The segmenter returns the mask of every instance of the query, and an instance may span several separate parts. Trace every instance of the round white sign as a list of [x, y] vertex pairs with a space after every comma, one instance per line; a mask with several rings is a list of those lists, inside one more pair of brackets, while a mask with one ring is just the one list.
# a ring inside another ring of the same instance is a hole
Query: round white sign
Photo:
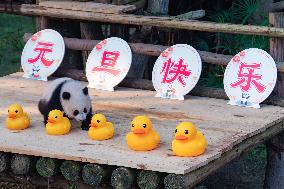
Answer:
[[191, 91], [197, 83], [199, 79], [201, 72], [202, 68], [202, 64], [200, 56], [198, 52], [192, 47], [188, 45], [184, 44], [179, 44], [168, 48], [163, 52], [161, 54], [158, 58], [153, 69], [152, 78], [153, 84], [157, 93], [156, 97], [168, 98], [175, 99], [184, 100], [184, 95]]
[[276, 65], [272, 57], [266, 52], [260, 49], [255, 48], [251, 48], [242, 51], [233, 57], [226, 69], [224, 77], [224, 87], [227, 95], [230, 99], [229, 104], [234, 105], [250, 107], [259, 108], [259, 104], [262, 102], [270, 95], [274, 88], [277, 80], [277, 70]]
[[115, 86], [119, 84], [123, 80], [127, 74], [130, 68], [132, 60], [132, 53], [130, 48], [126, 41], [122, 39], [116, 37], [112, 37], [102, 41], [95, 46], [88, 58], [86, 66], [86, 75], [89, 82], [89, 86], [87, 87], [93, 88], [111, 91], [113, 91]]
[[47, 81], [47, 77], [54, 73], [60, 65], [63, 59], [65, 52], [65, 45], [62, 36], [57, 32], [53, 30], [49, 29], [44, 30], [40, 31], [35, 34], [29, 39], [24, 48], [22, 54], [21, 59], [21, 63], [24, 73], [24, 77], [39, 80]]

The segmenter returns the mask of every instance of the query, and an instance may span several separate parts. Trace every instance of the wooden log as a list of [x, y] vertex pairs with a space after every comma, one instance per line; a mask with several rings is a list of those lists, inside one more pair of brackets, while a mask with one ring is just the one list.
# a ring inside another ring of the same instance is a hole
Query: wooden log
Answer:
[[98, 187], [101, 183], [106, 181], [110, 178], [111, 174], [111, 170], [112, 170], [111, 166], [106, 166], [95, 164], [85, 164], [82, 171], [82, 178], [84, 182], [90, 186], [94, 187]]
[[2, 152], [0, 152], [0, 173], [6, 171], [4, 170], [8, 170], [10, 165], [11, 158], [11, 154]]
[[122, 5], [132, 3], [130, 2], [134, 2], [137, 0], [112, 0], [112, 4], [118, 5]]
[[[189, 94], [189, 95], [194, 96], [206, 97], [220, 99], [228, 99], [228, 98], [223, 88], [216, 88], [201, 86], [197, 85]], [[133, 88], [137, 89], [150, 90], [154, 91], [155, 90], [151, 81], [146, 79], [132, 79], [126, 78], [118, 85], [121, 87]], [[87, 81], [86, 75], [85, 74], [82, 70], [70, 69], [65, 69], [64, 71], [60, 70], [57, 70], [53, 75], [53, 76], [58, 77], [68, 77], [81, 81]], [[262, 103], [267, 104], [269, 104], [284, 107], [284, 100], [280, 98], [277, 98], [277, 96], [272, 96]]]
[[28, 174], [33, 170], [34, 166], [34, 162], [33, 157], [32, 157], [25, 155], [18, 154], [14, 154], [12, 157], [11, 162], [11, 169], [14, 174], [19, 175], [24, 175]]
[[[224, 89], [211, 88], [209, 87], [196, 86], [190, 93], [190, 95], [195, 96], [200, 96], [213, 98], [224, 99], [228, 99], [228, 98], [224, 90]], [[150, 80], [142, 79], [129, 79], [125, 78], [119, 85], [121, 87], [135, 88], [138, 89], [150, 90], [154, 91], [155, 90], [151, 81]], [[54, 73], [53, 76], [58, 77], [68, 77], [72, 78], [76, 80], [84, 81], [88, 81], [87, 80], [85, 73], [81, 70], [71, 69], [67, 69], [63, 71], [59, 70]]]
[[[41, 31], [41, 30], [49, 28], [49, 24], [48, 19], [47, 17], [40, 16], [36, 18], [36, 25], [37, 31]], [[36, 1], [37, 6], [40, 2], [40, 0], [36, 0]]]
[[[129, 43], [129, 47], [130, 46], [133, 53], [146, 55], [153, 56], [158, 56], [169, 46], [156, 45], [140, 43]], [[93, 49], [96, 44], [100, 42], [99, 40], [89, 40], [72, 38], [68, 38], [64, 37], [65, 44], [67, 48], [74, 50], [90, 51]], [[230, 61], [233, 57], [234, 56], [214, 53], [203, 51], [198, 51], [203, 62], [222, 66], [226, 66]], [[277, 62], [277, 68], [279, 72], [284, 72], [284, 62]], [[26, 33], [23, 38], [25, 42], [33, 35], [29, 33]]]
[[201, 18], [205, 16], [205, 10], [195, 10], [197, 11], [192, 11], [182, 14], [175, 16], [174, 17], [179, 19], [188, 20], [196, 19]]
[[127, 189], [131, 188], [134, 184], [135, 180], [135, 175], [136, 177], [134, 170], [128, 168], [122, 167], [118, 167], [120, 168], [115, 169], [112, 174], [111, 177], [111, 185], [116, 189]]
[[[45, 8], [34, 5], [21, 5], [19, 10], [14, 10], [10, 11], [11, 13], [27, 15], [28, 16], [46, 16], [56, 18], [61, 18], [79, 20], [87, 20], [92, 21], [114, 23], [130, 25], [141, 25], [154, 26], [168, 28], [181, 29], [197, 31], [217, 32], [238, 34], [251, 35], [260, 35], [274, 37], [284, 37], [284, 29], [282, 28], [271, 27], [261, 26], [245, 25], [233, 24], [226, 24], [210, 22], [191, 20], [181, 20], [173, 18], [165, 17], [143, 16], [136, 15], [130, 14], [112, 14], [98, 13], [79, 11], [66, 10], [58, 11], [57, 9], [49, 8]], [[4, 8], [0, 6], [0, 12]], [[4, 12], [9, 12], [7, 11], [4, 9]]]
[[60, 167], [60, 170], [65, 179], [69, 181], [74, 181], [72, 182], [79, 180], [80, 178], [81, 172], [81, 168], [82, 168], [80, 163], [79, 162], [69, 161], [64, 161]]
[[95, 2], [90, 2], [92, 1], [86, 2], [78, 2], [54, 1], [48, 1], [42, 2], [38, 5], [42, 7], [61, 9], [64, 9], [76, 11], [96, 12], [98, 12], [110, 14], [119, 14], [127, 12], [132, 12], [136, 10], [136, 9], [135, 5], [123, 5], [117, 6], [109, 4], [100, 3], [96, 0]]
[[38, 159], [36, 163], [36, 169], [39, 175], [41, 175], [43, 177], [49, 178], [55, 176], [59, 171], [60, 161], [56, 159], [54, 159], [42, 157], [43, 158]]
[[[28, 175], [29, 176], [20, 175], [22, 176], [16, 175], [11, 174], [9, 173], [4, 172], [0, 173], [0, 182], [6, 182], [13, 183], [24, 184], [26, 189], [26, 185], [33, 185], [33, 189], [36, 185], [36, 188], [52, 188], [57, 189], [61, 188], [64, 189], [73, 188], [70, 186], [70, 182], [65, 179], [62, 177], [58, 176], [48, 182], [47, 182], [46, 178], [40, 176], [36, 174]], [[79, 189], [91, 189], [93, 188], [80, 181], [80, 180], [76, 182], [76, 187]], [[105, 189], [110, 188], [105, 186], [103, 187], [96, 187], [96, 189]]]
[[[164, 50], [168, 48], [168, 46], [156, 45], [140, 43], [129, 43], [130, 46], [133, 53], [146, 55], [153, 56], [159, 56]], [[64, 37], [65, 44], [67, 48], [74, 50], [91, 51], [94, 47], [94, 46], [101, 41], [98, 40], [89, 40], [72, 38], [68, 38]], [[203, 51], [198, 51], [200, 55], [203, 62], [210, 63], [218, 65], [227, 65], [233, 56], [214, 53]], [[28, 33], [26, 33], [23, 38], [25, 42], [32, 37], [32, 34]], [[284, 66], [280, 66], [282, 67], [278, 67], [284, 72]]]
[[186, 184], [184, 180], [184, 177], [180, 175], [174, 174], [170, 174], [165, 177], [164, 182], [165, 188], [178, 189], [182, 189], [186, 188]]
[[138, 175], [137, 179], [137, 183], [140, 189], [155, 189], [161, 186], [162, 180], [163, 179], [161, 174], [157, 172], [150, 171], [144, 170], [142, 170]]
[[[265, 188], [269, 189], [280, 188], [284, 188], [284, 182], [283, 178], [284, 174], [284, 158], [283, 160], [284, 152], [284, 132], [270, 140], [267, 144], [268, 155], [266, 175], [265, 184]], [[284, 47], [284, 39], [279, 39], [271, 38], [270, 41], [270, 49], [272, 57], [277, 61], [284, 61], [284, 57], [283, 53]], [[270, 24], [274, 25], [278, 27], [284, 27], [284, 15], [283, 11], [278, 13], [270, 13], [269, 18]], [[278, 98], [283, 99], [284, 95], [284, 74], [279, 72], [278, 76], [278, 80], [276, 84], [275, 92]]]

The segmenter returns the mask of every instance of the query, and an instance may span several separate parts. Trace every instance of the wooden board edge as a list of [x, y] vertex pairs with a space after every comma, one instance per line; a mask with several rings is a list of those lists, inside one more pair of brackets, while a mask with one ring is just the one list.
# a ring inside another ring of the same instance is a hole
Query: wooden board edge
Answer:
[[267, 140], [283, 131], [284, 129], [284, 123], [283, 121], [273, 126], [269, 127], [267, 130], [249, 138], [243, 141], [239, 144], [234, 147], [230, 150], [226, 152], [219, 158], [215, 160], [200, 168], [190, 172], [183, 175], [184, 180], [187, 187], [190, 188], [201, 182], [211, 174], [219, 169], [234, 159], [240, 156], [244, 153], [248, 151], [259, 144], [263, 143]]

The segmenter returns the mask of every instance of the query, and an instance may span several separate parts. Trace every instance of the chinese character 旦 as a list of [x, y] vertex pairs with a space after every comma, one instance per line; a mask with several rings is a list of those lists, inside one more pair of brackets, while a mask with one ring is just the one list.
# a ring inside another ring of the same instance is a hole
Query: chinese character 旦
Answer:
[[235, 82], [230, 85], [234, 88], [239, 87], [241, 87], [242, 91], [247, 92], [250, 90], [251, 86], [251, 84], [253, 84], [257, 90], [257, 91], [261, 93], [264, 92], [265, 88], [266, 87], [262, 84], [260, 82], [262, 78], [262, 75], [257, 74], [253, 73], [256, 71], [254, 70], [260, 69], [261, 64], [259, 63], [249, 64], [241, 63], [239, 68], [238, 75], [238, 81]]
[[45, 54], [48, 53], [49, 53], [53, 52], [53, 48], [54, 44], [53, 43], [45, 42], [38, 42], [38, 43], [35, 49], [34, 50], [34, 51], [39, 53], [38, 54], [35, 58], [29, 58], [28, 61], [29, 63], [33, 64], [39, 60], [39, 58], [41, 62], [44, 66], [48, 67], [53, 64], [54, 60], [49, 60], [45, 58]]
[[181, 83], [184, 87], [186, 84], [183, 79], [183, 77], [187, 77], [186, 78], [190, 76], [191, 72], [190, 70], [187, 70], [187, 66], [186, 64], [182, 64], [184, 63], [182, 58], [181, 57], [177, 63], [176, 63], [169, 58], [164, 64], [162, 70], [160, 74], [164, 73], [164, 77], [163, 78], [162, 83], [171, 83], [178, 79], [179, 83]]
[[102, 71], [107, 72], [111, 74], [116, 76], [117, 75], [120, 73], [120, 70], [118, 70], [114, 69], [115, 66], [118, 59], [120, 55], [120, 52], [118, 51], [104, 51], [103, 54], [101, 62], [101, 66], [97, 67], [95, 67], [92, 71], [96, 72], [100, 72]]

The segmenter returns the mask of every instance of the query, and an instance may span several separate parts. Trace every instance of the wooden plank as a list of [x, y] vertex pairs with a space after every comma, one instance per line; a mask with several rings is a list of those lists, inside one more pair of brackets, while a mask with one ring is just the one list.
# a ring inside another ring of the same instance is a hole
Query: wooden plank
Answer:
[[60, 9], [60, 11], [64, 10], [81, 11], [98, 13], [113, 14], [118, 14], [128, 12], [132, 12], [136, 10], [136, 7], [133, 5], [119, 5], [121, 6], [108, 4], [101, 3], [97, 3], [89, 1], [90, 2], [80, 2], [72, 1], [74, 2], [66, 1], [43, 1], [45, 2], [40, 2], [39, 5], [40, 7], [47, 8]]
[[[140, 43], [129, 43], [130, 46], [133, 53], [146, 55], [153, 56], [159, 56], [164, 50], [168, 48], [168, 46], [156, 45]], [[230, 61], [233, 57], [232, 55], [228, 55], [213, 53], [211, 52], [201, 51], [197, 50], [200, 55], [203, 62], [214, 64], [222, 66], [226, 66]], [[94, 46], [101, 41], [97, 40], [89, 40], [70, 38], [66, 38], [64, 37], [65, 44], [68, 49], [77, 50], [83, 50], [91, 51], [94, 47]], [[277, 62], [277, 67], [279, 72], [284, 72], [284, 63], [282, 62]], [[33, 34], [28, 33], [26, 34], [25, 34], [23, 38], [25, 42], [29, 40], [32, 35]]]
[[[271, 138], [271, 136], [277, 135], [279, 132], [279, 130], [283, 130], [284, 128], [283, 122], [282, 122], [266, 130], [266, 131], [247, 139], [227, 152], [225, 153], [219, 158], [213, 161], [212, 161], [206, 165], [185, 175], [171, 175], [171, 177], [175, 177], [176, 181], [174, 183], [187, 186], [188, 188], [192, 188], [193, 187], [204, 180], [205, 179], [211, 174], [226, 164], [230, 162], [234, 159], [240, 156], [244, 153], [245, 153], [252, 148], [261, 143], [263, 143], [267, 140]], [[183, 183], [178, 183], [178, 180], [182, 182]], [[172, 187], [167, 187], [170, 188]]]
[[[59, 137], [47, 136], [44, 131], [44, 127], [42, 123], [42, 119], [37, 109], [37, 102], [47, 84], [47, 82], [29, 80], [21, 78], [22, 74], [19, 73], [0, 78], [0, 126], [0, 151], [19, 153], [38, 156], [94, 163], [122, 166], [139, 169], [143, 169], [169, 173], [184, 174], [188, 173], [208, 164], [210, 162], [223, 156], [224, 153], [245, 141], [246, 139], [261, 133], [283, 121], [284, 109], [279, 107], [265, 105], [260, 109], [243, 108], [227, 105], [227, 101], [215, 99], [196, 97], [189, 97], [184, 101], [167, 100], [154, 97], [155, 93], [151, 91], [145, 91], [120, 88], [115, 92], [109, 92], [90, 89], [90, 93], [94, 99], [93, 104], [95, 112], [102, 112], [113, 122], [116, 128], [116, 136], [111, 140], [99, 142], [91, 141], [83, 131], [79, 128], [74, 128], [69, 135]], [[182, 158], [173, 156], [170, 149], [174, 130], [179, 121], [192, 121], [199, 127], [206, 137], [209, 145], [206, 153], [202, 156], [194, 158]], [[151, 116], [154, 126], [161, 136], [161, 143], [158, 149], [150, 152], [140, 153], [129, 150], [125, 143], [125, 136], [129, 129], [129, 125], [134, 116], [144, 114]], [[4, 127], [5, 117], [7, 108], [10, 104], [16, 102], [21, 103], [26, 111], [31, 115], [32, 125], [28, 130], [17, 132], [11, 132]], [[277, 129], [280, 132], [282, 128]]]
[[45, 8], [34, 5], [22, 5], [17, 7], [17, 9], [5, 9], [5, 6], [0, 4], [0, 12], [5, 12], [30, 16], [45, 16], [57, 18], [61, 18], [79, 20], [84, 20], [102, 22], [115, 23], [131, 25], [140, 25], [155, 26], [159, 27], [181, 29], [197, 31], [217, 32], [226, 33], [238, 34], [255, 35], [260, 35], [274, 37], [284, 37], [284, 29], [282, 28], [260, 26], [248, 25], [228, 24], [191, 20], [182, 20], [166, 17], [144, 16], [135, 15], [131, 14], [119, 14], [121, 15], [113, 14], [98, 13], [81, 11], [64, 10], [58, 11], [58, 9], [49, 8]]
[[135, 0], [113, 0], [112, 3], [112, 4], [119, 5], [123, 5], [137, 1]]

